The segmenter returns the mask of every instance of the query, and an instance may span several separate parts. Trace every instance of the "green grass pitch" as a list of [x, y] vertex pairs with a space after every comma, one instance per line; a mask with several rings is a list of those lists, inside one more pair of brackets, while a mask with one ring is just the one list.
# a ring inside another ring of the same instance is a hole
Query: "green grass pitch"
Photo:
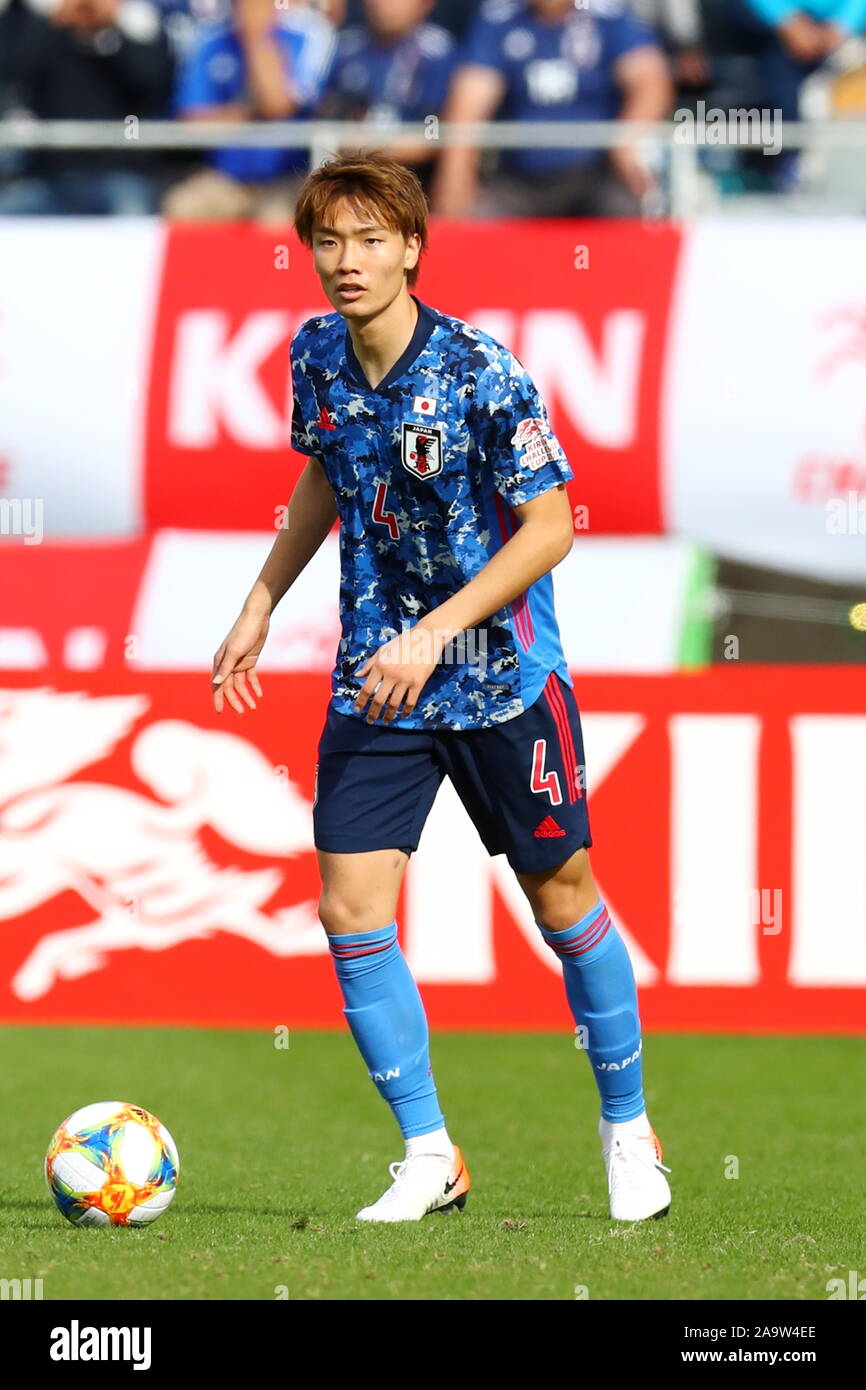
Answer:
[[[42, 1278], [44, 1299], [573, 1300], [582, 1288], [590, 1300], [827, 1299], [827, 1280], [866, 1270], [862, 1193], [866, 1090], [858, 1084], [864, 1042], [855, 1038], [648, 1035], [644, 1050], [647, 1105], [672, 1171], [673, 1206], [667, 1218], [632, 1225], [611, 1222], [597, 1132], [598, 1104], [587, 1060], [566, 1035], [434, 1034], [432, 1060], [450, 1134], [462, 1147], [474, 1182], [465, 1211], [395, 1226], [357, 1224], [353, 1213], [386, 1190], [389, 1161], [403, 1157], [403, 1141], [346, 1033], [293, 1032], [284, 1050], [263, 1030], [0, 1028], [0, 1090], [4, 1147], [0, 1204], [0, 1278]], [[158, 1114], [174, 1135], [181, 1155], [181, 1181], [174, 1204], [147, 1229], [76, 1230], [62, 1219], [43, 1185], [42, 1158], [53, 1129], [75, 1108], [105, 1098], [135, 1102]]]

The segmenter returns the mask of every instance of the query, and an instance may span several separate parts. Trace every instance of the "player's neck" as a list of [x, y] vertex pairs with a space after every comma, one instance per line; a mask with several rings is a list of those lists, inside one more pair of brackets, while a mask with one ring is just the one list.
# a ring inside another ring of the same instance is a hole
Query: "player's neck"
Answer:
[[348, 327], [355, 355], [370, 385], [375, 389], [399, 359], [411, 341], [418, 319], [419, 311], [408, 290], [401, 294], [381, 313], [363, 323], [348, 321]]

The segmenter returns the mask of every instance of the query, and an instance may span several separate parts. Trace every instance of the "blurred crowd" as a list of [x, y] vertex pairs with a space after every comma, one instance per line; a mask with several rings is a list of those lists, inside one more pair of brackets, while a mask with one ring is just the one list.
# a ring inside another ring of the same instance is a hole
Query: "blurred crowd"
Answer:
[[[360, 120], [370, 127], [369, 147], [396, 120], [424, 124], [424, 138], [401, 144], [395, 152], [420, 175], [435, 212], [445, 216], [547, 215], [636, 215], [660, 194], [657, 172], [642, 152], [627, 146], [610, 151], [545, 143], [500, 152], [441, 147], [436, 121], [595, 121], [622, 118], [661, 120], [682, 109], [756, 107], [796, 120], [804, 82], [864, 40], [866, 0], [456, 0], [0, 0], [0, 121], [22, 117], [116, 122], [124, 135], [117, 148], [0, 149], [0, 214], [94, 214], [163, 212], [180, 220], [286, 219], [310, 160], [301, 136], [305, 122], [324, 118]], [[218, 119], [241, 127], [251, 122], [292, 121], [300, 132], [297, 147], [159, 151], [136, 147], [140, 121], [157, 118], [190, 122]], [[735, 176], [760, 178], [768, 191], [783, 193], [797, 184], [797, 155], [750, 162], [744, 151]]]

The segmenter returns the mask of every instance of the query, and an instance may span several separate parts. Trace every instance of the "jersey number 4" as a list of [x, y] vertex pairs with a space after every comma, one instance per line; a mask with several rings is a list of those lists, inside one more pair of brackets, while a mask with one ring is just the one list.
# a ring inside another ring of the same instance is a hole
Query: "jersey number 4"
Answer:
[[562, 796], [559, 777], [557, 772], [554, 768], [545, 774], [544, 767], [547, 748], [547, 739], [537, 739], [534, 744], [531, 780], [531, 791], [536, 792], [548, 792], [552, 806], [562, 804]]
[[375, 522], [387, 526], [392, 539], [397, 540], [399, 536], [399, 529], [395, 512], [385, 510], [385, 504], [387, 492], [387, 484], [380, 482], [377, 487], [372, 514], [372, 518]]

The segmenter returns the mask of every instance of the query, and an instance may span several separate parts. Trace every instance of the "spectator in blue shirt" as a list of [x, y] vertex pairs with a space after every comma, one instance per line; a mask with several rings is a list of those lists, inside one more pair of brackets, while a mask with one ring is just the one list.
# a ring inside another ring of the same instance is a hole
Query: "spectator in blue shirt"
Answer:
[[[374, 123], [410, 122], [423, 123], [428, 116], [441, 114], [454, 66], [456, 44], [450, 32], [425, 20], [432, 9], [432, 0], [364, 0], [365, 24], [349, 27], [340, 34], [337, 57], [319, 113], [326, 117], [347, 120], [369, 120]], [[388, 151], [414, 169], [423, 182], [438, 148], [433, 138], [390, 146]]]
[[[666, 59], [655, 37], [618, 0], [593, 0], [577, 9], [572, 0], [487, 0], [467, 38], [443, 119], [450, 122], [486, 121], [494, 117], [531, 122], [607, 120], [615, 117], [658, 121], [668, 115], [673, 95]], [[610, 151], [547, 147], [504, 152], [498, 174], [478, 202], [479, 151], [468, 148], [448, 147], [441, 157], [434, 194], [434, 211], [454, 218], [474, 210], [509, 215], [625, 215], [639, 213], [643, 197], [653, 188], [651, 177], [633, 148]]]
[[[316, 9], [299, 0], [275, 9], [274, 0], [234, 0], [231, 22], [206, 28], [182, 70], [175, 103], [178, 114], [188, 120], [222, 120], [236, 123], [308, 117], [321, 95], [335, 52], [335, 36], [332, 24]], [[295, 195], [308, 165], [307, 151], [297, 149], [237, 147], [215, 150], [208, 158], [209, 169], [192, 175], [169, 191], [163, 206], [168, 216], [185, 220], [219, 220], [255, 216], [265, 220], [286, 220], [292, 216]]]
[[[474, 19], [481, 0], [431, 0], [429, 18], [434, 24], [447, 30], [455, 37], [460, 38]], [[364, 19], [364, 0], [343, 0], [346, 24], [351, 25], [362, 23]]]

